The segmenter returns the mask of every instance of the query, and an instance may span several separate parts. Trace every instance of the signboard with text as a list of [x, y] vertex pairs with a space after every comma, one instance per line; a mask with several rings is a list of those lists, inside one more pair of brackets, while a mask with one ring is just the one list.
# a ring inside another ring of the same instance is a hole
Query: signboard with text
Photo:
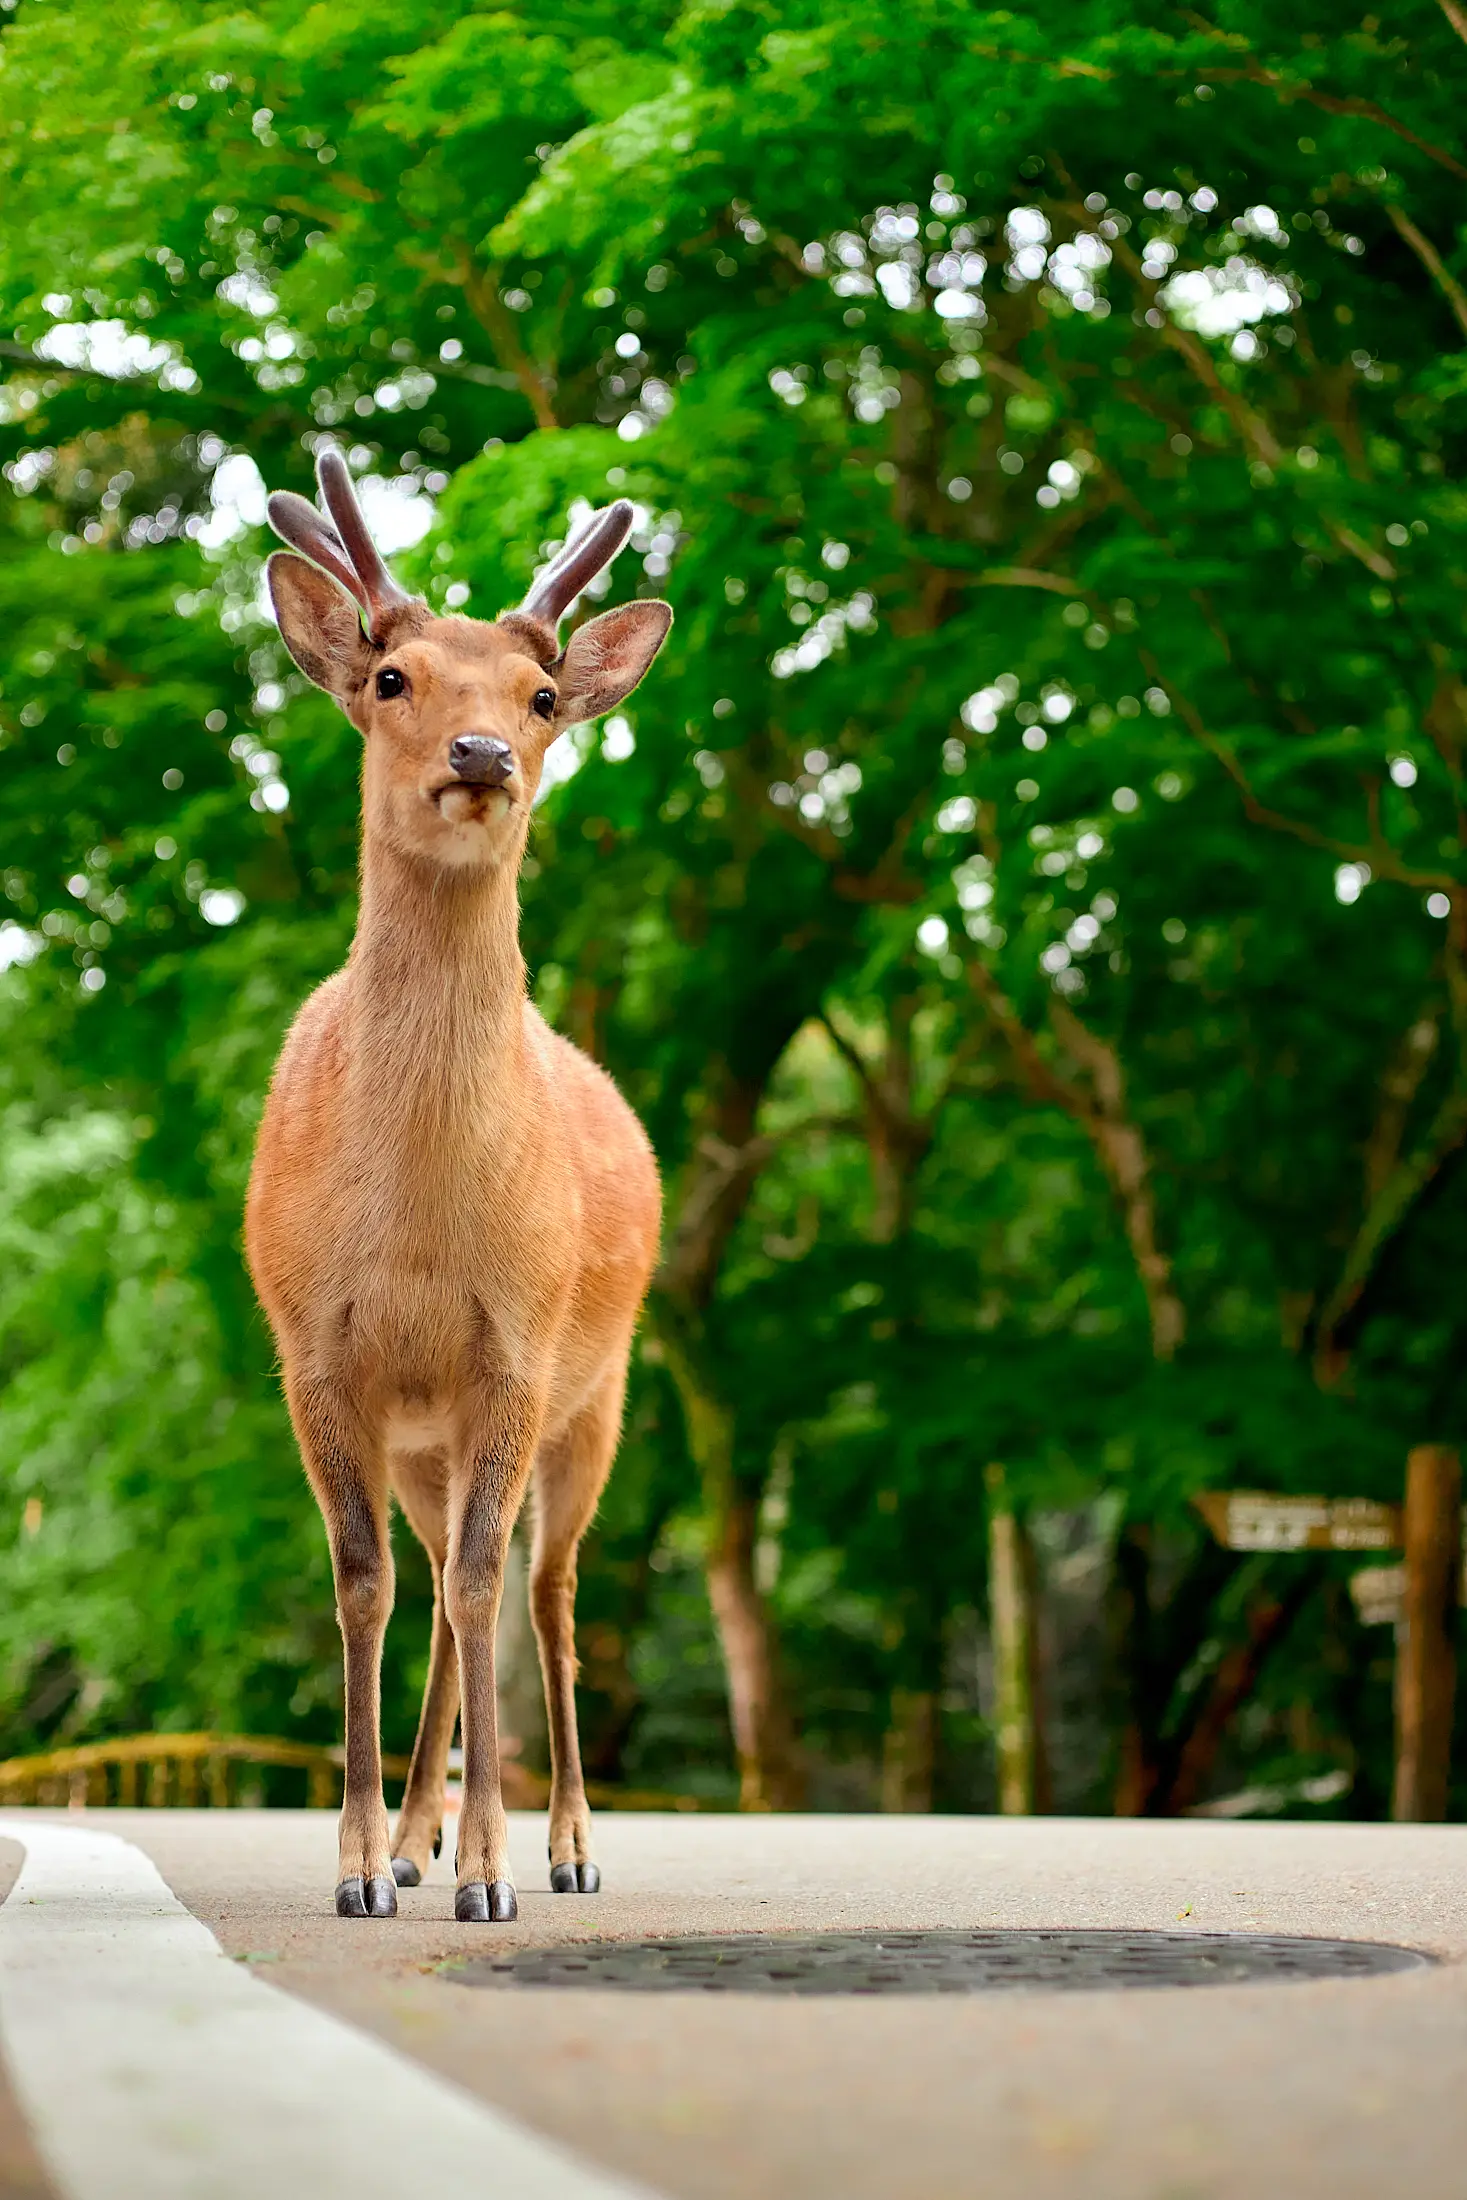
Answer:
[[1403, 1515], [1401, 1506], [1360, 1498], [1298, 1497], [1248, 1491], [1201, 1493], [1193, 1501], [1216, 1540], [1228, 1549], [1243, 1551], [1360, 1551], [1397, 1549], [1403, 1545]]
[[1406, 1570], [1403, 1564], [1369, 1566], [1351, 1576], [1349, 1587], [1354, 1608], [1361, 1623], [1367, 1625], [1399, 1624], [1404, 1616], [1406, 1592]]
[[1192, 1500], [1215, 1540], [1228, 1550], [1257, 1553], [1402, 1552], [1402, 1561], [1357, 1567], [1348, 1584], [1356, 1616], [1366, 1625], [1395, 1627], [1395, 1765], [1391, 1811], [1396, 1822], [1437, 1822], [1447, 1817], [1461, 1608], [1467, 1605], [1467, 1510], [1463, 1507], [1460, 1457], [1451, 1445], [1417, 1444], [1408, 1453], [1404, 1504], [1239, 1490], [1205, 1492]]

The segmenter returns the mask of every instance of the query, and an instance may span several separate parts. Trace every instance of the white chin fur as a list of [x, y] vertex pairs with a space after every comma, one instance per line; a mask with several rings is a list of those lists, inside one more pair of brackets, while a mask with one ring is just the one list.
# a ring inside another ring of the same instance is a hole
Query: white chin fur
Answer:
[[501, 789], [484, 790], [467, 787], [449, 787], [438, 799], [439, 816], [451, 830], [434, 850], [440, 860], [454, 866], [496, 864], [503, 853], [503, 830], [513, 806], [510, 796]]
[[478, 807], [481, 797], [468, 787], [446, 789], [439, 798], [438, 806], [440, 814], [446, 822], [455, 825], [469, 824], [475, 822], [478, 815]]

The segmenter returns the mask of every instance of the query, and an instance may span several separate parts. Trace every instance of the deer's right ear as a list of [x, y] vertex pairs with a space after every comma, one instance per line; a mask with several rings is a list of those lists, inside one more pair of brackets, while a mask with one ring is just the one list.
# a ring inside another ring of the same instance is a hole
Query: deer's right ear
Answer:
[[315, 684], [344, 704], [358, 690], [365, 676], [373, 650], [362, 630], [359, 607], [334, 580], [304, 559], [286, 552], [276, 552], [268, 559], [268, 584], [282, 637], [296, 665]]

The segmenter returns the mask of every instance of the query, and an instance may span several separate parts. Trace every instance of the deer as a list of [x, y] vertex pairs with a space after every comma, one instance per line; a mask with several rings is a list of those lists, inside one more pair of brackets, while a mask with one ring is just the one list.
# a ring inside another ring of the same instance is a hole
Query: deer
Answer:
[[[528, 1496], [533, 1522], [529, 1587], [551, 1738], [550, 1890], [590, 1894], [600, 1888], [577, 1736], [574, 1616], [578, 1555], [617, 1450], [633, 1335], [658, 1251], [662, 1196], [652, 1146], [610, 1076], [545, 1022], [530, 1001], [519, 939], [519, 873], [547, 749], [565, 730], [615, 709], [646, 674], [672, 623], [667, 603], [634, 599], [559, 633], [568, 609], [624, 545], [635, 515], [624, 499], [596, 513], [538, 573], [522, 602], [493, 620], [438, 614], [395, 582], [373, 542], [342, 453], [328, 444], [316, 454], [321, 509], [293, 491], [269, 498], [269, 522], [287, 547], [268, 559], [268, 586], [283, 643], [305, 677], [332, 697], [363, 739], [359, 917], [346, 965], [306, 998], [284, 1040], [259, 1128], [246, 1208], [246, 1261], [275, 1342], [291, 1423], [328, 1538], [344, 1660], [345, 1762], [335, 1913], [346, 1918], [389, 1919], [441, 1848], [448, 1754], [460, 1715], [464, 1770], [457, 1833], [455, 1919], [496, 1924], [517, 1917], [498, 1748], [495, 1640], [509, 1538]], [[395, 1586], [388, 1517], [392, 1499], [427, 1552], [434, 1589], [429, 1671], [401, 1809], [390, 1840], [381, 1762], [381, 1658]]]

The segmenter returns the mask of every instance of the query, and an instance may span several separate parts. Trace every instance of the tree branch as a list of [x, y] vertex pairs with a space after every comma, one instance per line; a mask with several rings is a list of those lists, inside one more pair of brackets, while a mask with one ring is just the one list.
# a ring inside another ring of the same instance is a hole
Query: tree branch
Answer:
[[[1374, 102], [1331, 94], [1292, 81], [1248, 56], [1248, 65], [1237, 68], [1199, 66], [1185, 70], [1156, 70], [1150, 73], [1152, 82], [1169, 82], [1184, 76], [1188, 81], [1215, 83], [1251, 82], [1270, 89], [1284, 102], [1302, 101], [1332, 113], [1375, 121], [1459, 177], [1467, 179], [1467, 169], [1443, 148], [1426, 139]], [[1082, 76], [1101, 81], [1115, 81], [1119, 72], [1079, 60], [976, 44], [968, 49], [975, 54], [1016, 65], [1046, 68], [1058, 76]], [[1243, 41], [1195, 15], [1188, 16], [1194, 27], [1237, 51], [1247, 53]], [[1458, 34], [1467, 37], [1463, 12], [1452, 0], [1440, 0], [1444, 11]]]
[[880, 1107], [883, 1103], [879, 1086], [860, 1052], [854, 1044], [839, 1028], [828, 1013], [822, 1008], [817, 1019], [855, 1076], [868, 1105]]
[[[1467, 337], [1467, 293], [1445, 267], [1435, 247], [1399, 205], [1393, 201], [1386, 203], [1386, 212], [1394, 227], [1442, 290], [1463, 333]], [[1467, 38], [1467, 28], [1462, 33]]]
[[1467, 42], [1467, 13], [1457, 4], [1457, 0], [1440, 0], [1440, 5], [1449, 23], [1460, 38]]
[[865, 1109], [865, 1135], [874, 1189], [872, 1236], [877, 1243], [893, 1243], [906, 1234], [912, 1220], [915, 1178], [934, 1141], [937, 1119], [963, 1048], [956, 1050], [948, 1076], [933, 1106], [922, 1111], [914, 1103], [914, 1063], [911, 1039], [916, 1003], [914, 994], [904, 992], [891, 1008], [884, 1060], [875, 1072], [825, 1011], [818, 1018], [859, 1083]]
[[512, 315], [499, 296], [497, 285], [498, 268], [482, 270], [466, 254], [459, 264], [458, 275], [467, 303], [485, 330], [505, 367], [512, 373], [533, 414], [537, 428], [545, 431], [559, 426], [553, 405], [551, 381], [525, 348]]
[[973, 585], [1033, 588], [1073, 597], [1085, 595], [1086, 591], [1076, 582], [1064, 576], [1024, 567], [993, 567], [970, 576]]
[[[1162, 341], [1185, 361], [1208, 394], [1228, 413], [1244, 444], [1258, 462], [1276, 470], [1287, 455], [1267, 421], [1223, 380], [1204, 342], [1193, 333], [1165, 317], [1159, 332]], [[1322, 514], [1320, 522], [1332, 541], [1382, 581], [1394, 581], [1398, 576], [1393, 562], [1343, 523]], [[1154, 297], [1170, 274], [1153, 280], [1143, 275], [1141, 263], [1132, 248], [1117, 237], [1111, 246], [1113, 262], [1124, 270], [1144, 296]], [[1070, 202], [1051, 202], [1080, 229], [1088, 218], [1084, 209]]]
[[1380, 1101], [1365, 1153], [1365, 1191], [1367, 1206], [1380, 1194], [1399, 1160], [1409, 1114], [1438, 1047], [1440, 1036], [1439, 1011], [1418, 1015], [1394, 1050], [1380, 1082]]
[[1316, 1377], [1325, 1388], [1337, 1380], [1344, 1364], [1336, 1342], [1341, 1325], [1358, 1304], [1384, 1250], [1451, 1153], [1467, 1139], [1467, 1082], [1459, 1065], [1458, 1074], [1419, 1146], [1404, 1160], [1394, 1166], [1372, 1202], [1342, 1267], [1341, 1275], [1320, 1313], [1316, 1329], [1314, 1358]]
[[1192, 703], [1164, 674], [1151, 652], [1138, 647], [1138, 658], [1153, 681], [1169, 695], [1185, 725], [1203, 747], [1220, 762], [1242, 797], [1245, 814], [1253, 821], [1350, 862], [1364, 864], [1373, 875], [1424, 890], [1441, 890], [1458, 899], [1463, 893], [1461, 882], [1451, 872], [1419, 871], [1404, 864], [1390, 843], [1377, 836], [1364, 846], [1339, 840], [1300, 820], [1293, 819], [1261, 802], [1229, 745], [1211, 732]]
[[1199, 14], [1187, 10], [1185, 18], [1193, 28], [1240, 57], [1244, 65], [1236, 69], [1199, 68], [1193, 73], [1198, 81], [1215, 82], [1249, 81], [1271, 89], [1285, 104], [1298, 100], [1338, 115], [1350, 115], [1375, 122], [1412, 145], [1457, 176], [1467, 180], [1467, 169], [1445, 150], [1420, 135], [1376, 103], [1356, 97], [1330, 94], [1305, 83], [1295, 83], [1276, 71], [1266, 68], [1248, 48], [1245, 38], [1225, 31]]
[[1123, 1071], [1117, 1051], [1056, 998], [1050, 1008], [1051, 1023], [1061, 1044], [1088, 1074], [1096, 1103], [1086, 1126], [1119, 1205], [1132, 1255], [1146, 1295], [1151, 1324], [1154, 1356], [1160, 1361], [1170, 1361], [1185, 1335], [1185, 1309], [1174, 1287], [1170, 1259], [1159, 1247], [1149, 1155], [1139, 1128], [1128, 1116]]
[[1128, 1116], [1123, 1072], [1117, 1052], [1057, 1000], [1050, 1008], [1051, 1024], [1059, 1043], [1088, 1078], [1089, 1090], [1055, 1070], [985, 964], [976, 958], [967, 966], [972, 987], [1006, 1040], [1034, 1098], [1063, 1109], [1086, 1133], [1119, 1207], [1126, 1238], [1147, 1303], [1154, 1357], [1163, 1363], [1173, 1358], [1185, 1335], [1185, 1309], [1173, 1285], [1170, 1260], [1159, 1246], [1149, 1157], [1140, 1129]]

